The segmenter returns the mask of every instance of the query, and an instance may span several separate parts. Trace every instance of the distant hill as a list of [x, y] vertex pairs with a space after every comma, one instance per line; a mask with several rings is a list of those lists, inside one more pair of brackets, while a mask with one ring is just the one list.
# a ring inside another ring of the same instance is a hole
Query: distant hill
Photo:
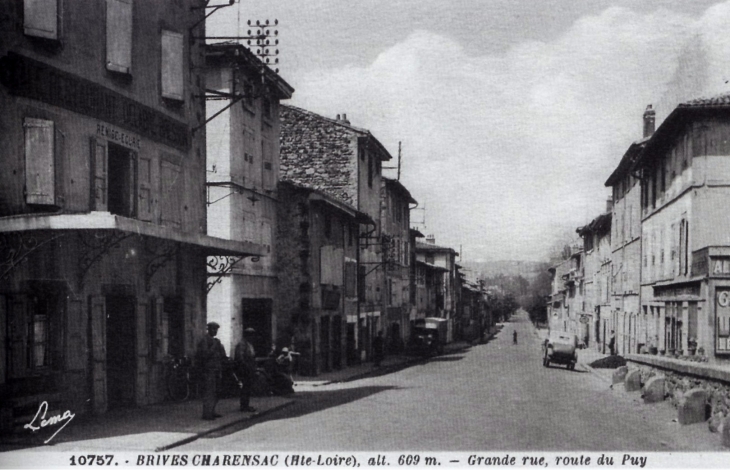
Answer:
[[474, 272], [476, 278], [494, 277], [500, 274], [507, 276], [516, 276], [520, 275], [529, 281], [537, 275], [545, 266], [545, 262], [531, 261], [503, 260], [497, 261], [459, 261], [457, 262], [468, 271]]

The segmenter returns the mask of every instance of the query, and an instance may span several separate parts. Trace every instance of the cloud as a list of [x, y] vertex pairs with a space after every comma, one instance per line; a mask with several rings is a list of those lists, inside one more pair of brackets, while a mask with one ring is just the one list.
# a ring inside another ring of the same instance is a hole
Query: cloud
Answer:
[[[469, 56], [462, 44], [447, 36], [423, 30], [414, 31], [405, 40], [384, 51], [366, 67], [353, 66], [309, 72], [298, 78], [293, 104], [330, 116], [346, 113], [354, 125], [370, 129], [395, 155], [399, 141], [403, 141], [403, 181], [426, 210], [426, 232], [437, 234], [437, 242], [457, 246], [462, 243], [473, 258], [542, 258], [555, 242], [561, 227], [582, 225], [602, 212], [608, 192], [603, 184], [631, 142], [641, 137], [641, 116], [647, 104], [659, 102], [671, 109], [682, 96], [703, 91], [721, 91], [729, 77], [730, 40], [725, 32], [730, 16], [730, 2], [712, 7], [696, 19], [664, 9], [642, 14], [614, 6], [596, 15], [582, 17], [553, 42], [525, 42], [498, 55]], [[681, 62], [692, 42], [708, 56], [698, 64], [708, 70], [703, 79], [682, 80], [680, 75], [691, 71], [687, 61]]]

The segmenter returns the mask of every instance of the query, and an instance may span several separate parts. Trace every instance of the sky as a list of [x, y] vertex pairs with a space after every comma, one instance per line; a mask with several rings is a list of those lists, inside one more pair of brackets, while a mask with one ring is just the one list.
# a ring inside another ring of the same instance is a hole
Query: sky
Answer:
[[[575, 230], [605, 211], [609, 190], [603, 185], [631, 143], [641, 138], [643, 113], [649, 103], [657, 110], [657, 127], [680, 101], [730, 92], [730, 1], [686, 0], [361, 0], [357, 2], [338, 0], [241, 0], [236, 5], [219, 10], [207, 22], [207, 36], [246, 35], [248, 20], [278, 20], [280, 75], [297, 90], [288, 103], [332, 118], [344, 112], [354, 126], [369, 129], [396, 159], [402, 141], [402, 182], [420, 204], [410, 216], [424, 234], [434, 234], [437, 244], [462, 250], [462, 261], [517, 260], [545, 260], [555, 247], [576, 238]], [[383, 170], [386, 176], [395, 177], [395, 170]]]

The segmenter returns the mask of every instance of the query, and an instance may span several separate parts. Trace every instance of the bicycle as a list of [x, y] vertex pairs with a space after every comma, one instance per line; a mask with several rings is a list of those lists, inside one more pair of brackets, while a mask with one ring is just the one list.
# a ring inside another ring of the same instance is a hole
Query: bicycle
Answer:
[[191, 359], [186, 356], [180, 357], [169, 357], [166, 362], [166, 374], [167, 396], [169, 400], [177, 402], [185, 401], [195, 394], [197, 385], [193, 379]]

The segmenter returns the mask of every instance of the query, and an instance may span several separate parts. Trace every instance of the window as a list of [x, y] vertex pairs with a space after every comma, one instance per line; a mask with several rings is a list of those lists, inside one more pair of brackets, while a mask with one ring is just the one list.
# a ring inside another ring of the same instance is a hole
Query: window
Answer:
[[184, 91], [183, 80], [184, 74], [183, 59], [184, 43], [182, 34], [170, 31], [163, 30], [161, 38], [161, 84], [162, 88], [161, 92], [163, 97], [182, 101], [184, 98]]
[[372, 154], [370, 153], [368, 156], [368, 187], [372, 188], [373, 184], [374, 170], [374, 159]]
[[273, 115], [272, 107], [272, 103], [270, 99], [271, 98], [265, 97], [262, 100], [262, 112], [263, 118], [267, 120], [271, 120]]
[[432, 253], [427, 253], [425, 256], [425, 262], [429, 264], [434, 264], [434, 254]]
[[109, 71], [127, 74], [131, 74], [132, 50], [132, 42], [133, 22], [132, 17], [133, 5], [132, 0], [106, 0], [106, 67]]
[[262, 139], [262, 157], [263, 161], [262, 170], [262, 185], [264, 190], [270, 191], [276, 188], [275, 174], [273, 170], [273, 156], [274, 150], [272, 141], [268, 139]]
[[24, 122], [25, 182], [25, 196], [27, 204], [52, 205], [56, 203], [55, 180], [55, 133], [53, 121], [30, 118], [25, 118]]
[[59, 39], [59, 4], [58, 0], [24, 0], [24, 33], [29, 36], [37, 37], [56, 40]]

